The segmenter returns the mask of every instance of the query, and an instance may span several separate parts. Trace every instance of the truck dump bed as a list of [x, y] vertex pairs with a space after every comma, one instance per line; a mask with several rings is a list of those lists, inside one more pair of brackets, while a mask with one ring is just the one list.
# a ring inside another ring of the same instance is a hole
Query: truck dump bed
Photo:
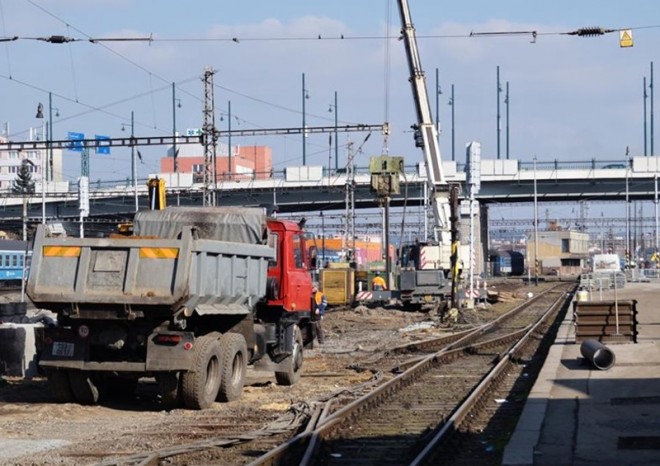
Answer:
[[40, 225], [36, 235], [27, 293], [35, 304], [52, 309], [72, 307], [77, 310], [140, 309], [147, 312], [150, 307], [175, 311], [184, 306], [201, 314], [246, 313], [265, 294], [268, 260], [275, 256], [275, 250], [264, 244], [266, 229], [266, 217], [260, 209], [191, 208], [170, 208], [162, 211], [150, 211], [137, 214], [135, 220], [136, 236], [122, 238], [52, 238], [45, 236], [45, 229]]

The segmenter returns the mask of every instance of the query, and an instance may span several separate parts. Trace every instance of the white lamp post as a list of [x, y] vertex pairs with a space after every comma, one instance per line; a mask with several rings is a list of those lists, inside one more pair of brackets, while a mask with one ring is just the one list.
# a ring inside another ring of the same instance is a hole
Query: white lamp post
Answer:
[[[45, 224], [46, 212], [45, 194], [46, 188], [45, 184], [46, 182], [46, 161], [47, 151], [40, 151], [41, 169], [41, 192], [42, 214], [42, 224]], [[45, 140], [45, 125], [43, 121], [44, 116], [43, 113], [43, 103], [38, 103], [36, 118], [42, 119], [42, 132]]]

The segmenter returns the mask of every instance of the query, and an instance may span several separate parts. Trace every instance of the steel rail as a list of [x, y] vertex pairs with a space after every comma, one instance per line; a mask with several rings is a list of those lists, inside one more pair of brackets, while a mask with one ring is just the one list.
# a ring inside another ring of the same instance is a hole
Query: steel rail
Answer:
[[410, 466], [418, 466], [426, 463], [428, 458], [449, 435], [458, 430], [465, 420], [480, 402], [509, 366], [513, 364], [514, 355], [521, 350], [538, 331], [541, 326], [545, 325], [555, 314], [559, 305], [565, 302], [565, 296], [558, 296], [556, 300], [536, 322], [523, 331], [515, 333], [524, 333], [518, 342], [503, 355], [500, 360], [476, 387], [472, 392], [447, 420], [428, 442], [425, 447], [410, 464]]
[[[520, 313], [547, 294], [566, 284], [560, 284], [539, 294], [518, 306], [494, 321], [461, 333], [460, 338], [434, 354], [428, 355], [418, 361], [410, 368], [386, 382], [367, 394], [344, 406], [322, 420], [311, 432], [308, 430], [252, 462], [250, 466], [272, 465], [276, 464], [288, 455], [295, 448], [306, 448], [299, 465], [311, 465], [323, 442], [322, 438], [342, 422], [374, 404], [380, 399], [387, 397], [401, 386], [406, 386], [415, 378], [430, 370], [433, 365], [454, 360], [472, 349], [492, 347], [503, 342], [510, 342], [520, 339], [521, 335], [532, 333], [536, 326], [532, 327], [528, 326], [511, 332], [507, 335], [476, 344], [470, 343], [476, 338], [484, 334], [495, 325]], [[507, 355], [511, 352], [506, 352], [497, 356], [500, 362], [509, 359]], [[554, 302], [552, 307], [564, 297], [563, 292]], [[405, 351], [404, 347], [399, 347], [394, 351]], [[419, 341], [408, 346], [419, 345]], [[431, 339], [427, 344], [433, 344]]]

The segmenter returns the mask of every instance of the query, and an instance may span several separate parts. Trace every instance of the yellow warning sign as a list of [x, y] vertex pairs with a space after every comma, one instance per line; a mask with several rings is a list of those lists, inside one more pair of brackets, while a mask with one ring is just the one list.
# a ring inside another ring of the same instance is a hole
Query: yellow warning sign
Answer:
[[620, 39], [620, 46], [621, 48], [628, 47], [632, 47], [633, 45], [632, 32], [631, 28], [626, 30], [621, 30], [619, 31]]

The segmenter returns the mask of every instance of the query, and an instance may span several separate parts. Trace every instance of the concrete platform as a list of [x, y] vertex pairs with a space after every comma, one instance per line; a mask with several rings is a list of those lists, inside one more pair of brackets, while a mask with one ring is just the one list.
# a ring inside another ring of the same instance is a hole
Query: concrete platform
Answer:
[[43, 338], [43, 324], [39, 323], [35, 324], [24, 324], [4, 323], [0, 325], [0, 375], [20, 377], [33, 377], [38, 375], [38, 353], [40, 350], [40, 342]]
[[[50, 311], [37, 309], [28, 299], [27, 300], [20, 304], [22, 308], [16, 315], [0, 315], [0, 376], [33, 377], [38, 375], [38, 354], [40, 353], [44, 327], [56, 324], [56, 315]], [[10, 303], [17, 304], [21, 302], [19, 293], [6, 293], [0, 297], [0, 303]]]
[[[630, 283], [616, 293], [618, 299], [636, 299], [638, 312], [637, 343], [608, 343], [607, 347], [614, 352], [616, 359], [614, 366], [608, 370], [598, 370], [582, 358], [579, 343], [575, 343], [575, 330], [572, 318], [572, 307], [568, 312], [542, 371], [533, 388], [514, 433], [504, 452], [502, 465], [536, 465], [543, 466], [572, 465], [622, 466], [660, 465], [660, 286], [656, 283]], [[592, 293], [591, 299], [614, 300], [614, 290]]]

